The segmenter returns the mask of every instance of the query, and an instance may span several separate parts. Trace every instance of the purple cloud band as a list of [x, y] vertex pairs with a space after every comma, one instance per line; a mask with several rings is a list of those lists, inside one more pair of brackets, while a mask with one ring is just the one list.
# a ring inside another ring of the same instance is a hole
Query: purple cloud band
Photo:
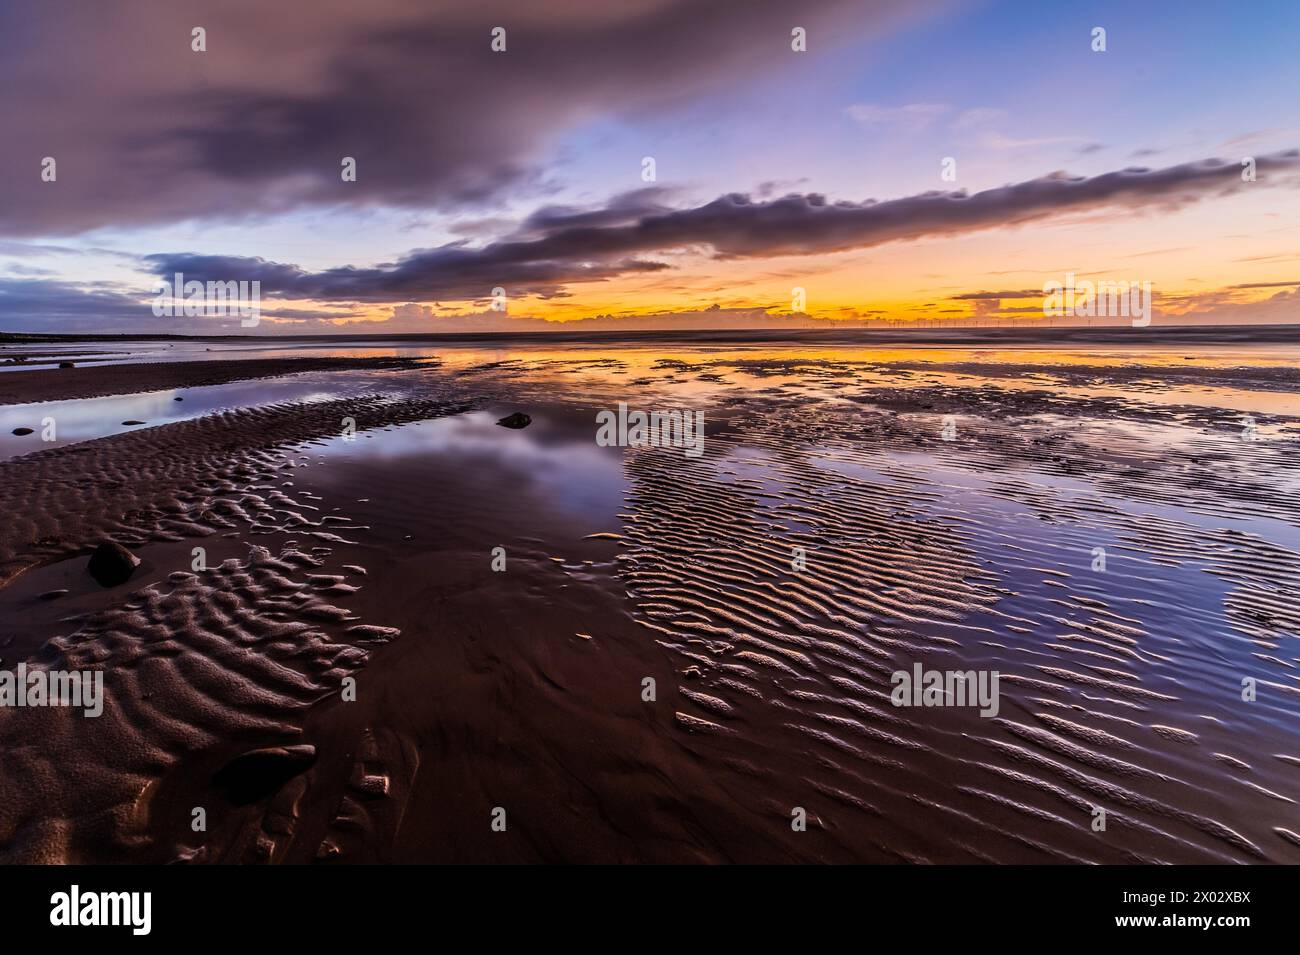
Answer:
[[670, 250], [693, 249], [720, 258], [823, 254], [868, 248], [891, 242], [947, 236], [1018, 225], [1076, 213], [1113, 210], [1118, 214], [1179, 206], [1248, 189], [1300, 185], [1300, 149], [1255, 158], [1257, 179], [1246, 183], [1236, 162], [1212, 159], [1156, 169], [1131, 168], [1084, 178], [1059, 173], [975, 193], [929, 192], [887, 201], [834, 202], [819, 194], [793, 194], [764, 202], [734, 193], [693, 208], [669, 209], [659, 205], [653, 192], [643, 191], [594, 210], [544, 209], [527, 220], [519, 230], [504, 239], [475, 247], [464, 241], [413, 252], [392, 264], [364, 268], [351, 266], [315, 271], [258, 258], [177, 253], [146, 256], [147, 267], [162, 277], [178, 272], [197, 280], [261, 280], [263, 294], [324, 301], [391, 302], [483, 299], [498, 285], [512, 294], [554, 295], [568, 285], [669, 268], [650, 256]]

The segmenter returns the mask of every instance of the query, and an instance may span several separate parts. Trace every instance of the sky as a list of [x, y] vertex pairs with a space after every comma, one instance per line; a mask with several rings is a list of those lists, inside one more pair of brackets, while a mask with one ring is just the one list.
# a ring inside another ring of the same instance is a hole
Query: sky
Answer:
[[[1073, 281], [1149, 283], [1154, 323], [1259, 323], [1300, 321], [1300, 5], [1294, 1], [1059, 3], [982, 0], [475, 0], [276, 0], [3, 0], [0, 24], [0, 331], [93, 333], [393, 333], [551, 328], [762, 327], [787, 323], [1043, 322], [1045, 285]], [[155, 313], [160, 279], [258, 283], [259, 319]]]

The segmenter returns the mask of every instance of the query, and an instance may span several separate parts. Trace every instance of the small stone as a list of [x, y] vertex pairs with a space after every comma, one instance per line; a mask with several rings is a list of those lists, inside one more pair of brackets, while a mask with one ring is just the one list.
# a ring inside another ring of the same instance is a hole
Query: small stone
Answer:
[[71, 369], [76, 367], [75, 363], [71, 361], [61, 361], [58, 366], [61, 369]]
[[381, 798], [387, 796], [389, 792], [389, 779], [386, 774], [362, 774], [352, 782], [353, 787], [360, 793], [369, 798]]
[[527, 427], [531, 422], [531, 416], [520, 412], [516, 412], [497, 421], [497, 425], [512, 429], [521, 429]]
[[38, 598], [43, 601], [50, 601], [65, 596], [69, 593], [69, 589], [57, 589], [41, 593]]
[[13, 429], [12, 434], [16, 436], [25, 436], [33, 433], [33, 429], [25, 427], [21, 427]]
[[147, 423], [139, 420], [131, 419], [122, 422], [122, 426], [129, 426], [142, 425]]
[[132, 575], [141, 562], [129, 549], [113, 541], [105, 541], [100, 544], [93, 553], [87, 566], [89, 572], [102, 587], [114, 587], [126, 582]]

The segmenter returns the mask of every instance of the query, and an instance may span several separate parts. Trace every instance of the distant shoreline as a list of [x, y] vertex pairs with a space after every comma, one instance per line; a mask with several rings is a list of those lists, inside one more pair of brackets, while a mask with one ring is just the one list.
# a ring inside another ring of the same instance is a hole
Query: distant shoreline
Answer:
[[65, 334], [0, 332], [0, 344], [79, 342], [176, 341], [284, 344], [288, 342], [431, 342], [471, 344], [501, 342], [538, 343], [654, 343], [675, 342], [738, 344], [810, 343], [833, 344], [1111, 344], [1233, 344], [1300, 343], [1300, 324], [1223, 326], [1177, 325], [1134, 327], [1010, 327], [791, 329], [709, 329], [555, 332], [495, 332], [293, 335]]

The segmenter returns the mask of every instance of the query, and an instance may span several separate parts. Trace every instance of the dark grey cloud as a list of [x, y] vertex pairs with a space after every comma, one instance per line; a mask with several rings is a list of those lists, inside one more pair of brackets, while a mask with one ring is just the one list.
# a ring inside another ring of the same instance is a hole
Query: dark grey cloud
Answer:
[[948, 301], [996, 301], [1004, 299], [1016, 299], [1042, 295], [1042, 289], [1022, 290], [976, 291], [949, 296]]
[[160, 278], [182, 273], [186, 280], [212, 281], [243, 280], [261, 282], [261, 295], [324, 301], [377, 302], [453, 300], [458, 301], [488, 299], [495, 287], [506, 287], [510, 295], [557, 296], [566, 284], [598, 281], [637, 272], [653, 272], [669, 268], [663, 263], [626, 258], [596, 262], [591, 259], [548, 257], [539, 247], [543, 241], [523, 243], [500, 243], [487, 249], [468, 248], [463, 242], [412, 253], [398, 262], [369, 268], [346, 266], [315, 272], [255, 257], [216, 256], [187, 253], [147, 255], [144, 260]]
[[667, 213], [672, 211], [666, 200], [672, 195], [673, 190], [665, 187], [653, 186], [615, 196], [602, 207], [592, 209], [561, 205], [542, 206], [529, 215], [509, 237], [516, 239], [535, 238], [566, 229], [607, 227], [631, 225], [651, 215]]
[[0, 277], [0, 330], [41, 332], [158, 331], [157, 320], [152, 316], [151, 302], [139, 294], [118, 285], [74, 283], [38, 278], [16, 277]]
[[659, 193], [641, 192], [619, 197], [598, 210], [544, 209], [527, 221], [518, 233], [482, 246], [460, 241], [433, 249], [415, 250], [397, 262], [370, 267], [343, 267], [314, 272], [264, 259], [175, 253], [146, 256], [147, 267], [163, 277], [179, 271], [196, 280], [261, 280], [262, 294], [304, 299], [379, 302], [483, 299], [498, 285], [512, 294], [556, 295], [564, 286], [669, 268], [650, 256], [670, 250], [695, 249], [720, 258], [821, 254], [867, 248], [891, 242], [955, 235], [1015, 226], [1076, 213], [1112, 210], [1120, 227], [1125, 216], [1225, 196], [1244, 189], [1300, 185], [1300, 149], [1257, 158], [1257, 182], [1243, 183], [1238, 163], [1214, 159], [1157, 169], [1131, 168], [1084, 178], [1059, 173], [979, 192], [932, 192], [886, 201], [834, 202], [819, 194], [795, 194], [765, 201], [734, 193], [690, 209], [663, 208]]
[[[636, 119], [797, 65], [789, 47], [791, 26], [805, 26], [816, 49], [827, 50], [836, 42], [870, 40], [936, 0], [579, 0], [273, 0], [112, 0], [5, 0], [0, 5], [0, 122], [6, 145], [0, 152], [0, 234], [68, 234], [91, 228], [214, 217], [259, 217], [311, 204], [395, 205], [434, 209], [481, 202], [509, 187], [540, 181], [550, 149], [568, 128], [596, 118]], [[347, 155], [358, 160], [358, 182], [342, 183], [339, 163]], [[58, 160], [57, 183], [39, 181], [40, 162], [47, 155]], [[495, 25], [507, 28], [507, 52], [493, 53], [489, 34]], [[197, 25], [206, 29], [207, 52], [192, 52], [189, 33]]]
[[[153, 315], [154, 291], [147, 282], [138, 287], [116, 282], [72, 282], [56, 279], [9, 275], [0, 277], [0, 331], [37, 333], [196, 334], [247, 334], [238, 317], [158, 316]], [[275, 324], [291, 323], [290, 331], [333, 332], [340, 330], [333, 322], [362, 319], [363, 313], [345, 305], [314, 308], [265, 307], [259, 313], [269, 329]]]

